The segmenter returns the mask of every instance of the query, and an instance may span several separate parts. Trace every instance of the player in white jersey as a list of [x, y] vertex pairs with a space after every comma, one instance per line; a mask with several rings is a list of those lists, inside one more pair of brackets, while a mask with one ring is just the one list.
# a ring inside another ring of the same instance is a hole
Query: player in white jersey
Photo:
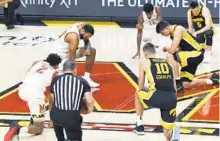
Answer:
[[[140, 48], [142, 40], [142, 36], [144, 36], [143, 42], [144, 41], [148, 42], [148, 41], [152, 42], [152, 36], [158, 36], [155, 30], [156, 24], [162, 19], [161, 12], [159, 7], [154, 7], [151, 3], [147, 3], [143, 5], [143, 10], [138, 19], [138, 22], [136, 26], [137, 30], [138, 30], [137, 35], [137, 50], [136, 54], [131, 58], [134, 59], [137, 57], [141, 58], [140, 57]], [[150, 30], [154, 31], [151, 34]], [[154, 37], [156, 40], [158, 39]], [[154, 44], [156, 44], [155, 42]]]
[[[92, 25], [81, 23], [78, 23], [74, 24], [65, 30], [59, 37], [58, 44], [52, 52], [54, 52], [61, 56], [61, 57], [63, 60], [62, 62], [66, 61], [67, 59], [71, 59], [73, 60], [86, 56], [85, 72], [83, 78], [89, 83], [91, 87], [97, 87], [100, 85], [99, 84], [95, 82], [90, 78], [90, 74], [95, 61], [96, 53], [96, 49], [91, 47], [91, 45], [89, 39], [89, 38], [93, 36], [94, 32], [94, 29]], [[78, 47], [81, 39], [82, 40], [83, 40], [85, 45], [83, 46], [85, 47]]]
[[45, 60], [34, 62], [33, 64], [26, 74], [25, 78], [23, 79], [22, 83], [19, 87], [19, 89], [18, 94], [21, 99], [26, 102], [29, 108], [31, 116], [30, 125], [26, 128], [27, 127], [22, 127], [22, 122], [14, 122], [10, 125], [10, 129], [9, 130], [6, 134], [4, 140], [5, 141], [11, 141], [14, 137], [18, 137], [18, 135], [20, 131], [20, 129], [24, 129], [26, 131], [25, 132], [36, 135], [42, 133], [44, 128], [45, 106], [45, 101], [46, 101], [44, 93], [45, 92], [47, 87], [50, 86], [53, 76], [55, 73], [58, 66], [61, 62], [61, 57], [56, 54], [50, 54]]

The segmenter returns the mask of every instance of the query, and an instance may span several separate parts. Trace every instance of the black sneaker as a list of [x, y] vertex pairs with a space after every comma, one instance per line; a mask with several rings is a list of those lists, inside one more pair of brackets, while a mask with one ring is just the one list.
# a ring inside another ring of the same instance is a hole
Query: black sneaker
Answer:
[[18, 137], [20, 130], [20, 126], [19, 126], [17, 121], [14, 122], [13, 122], [10, 124], [10, 128], [5, 135], [4, 140], [5, 141], [10, 141], [16, 138], [17, 138], [18, 141], [19, 139], [19, 135]]
[[210, 79], [213, 83], [213, 85], [219, 85], [219, 75], [218, 75], [215, 73], [213, 73]]
[[14, 29], [16, 27], [12, 24], [11, 24], [7, 26], [7, 29]]
[[16, 21], [20, 22], [20, 25], [24, 25], [24, 20], [19, 12], [18, 14], [17, 12], [16, 17]]
[[182, 84], [181, 80], [176, 80], [177, 93], [184, 93], [184, 88]]
[[142, 125], [139, 126], [135, 125], [137, 126], [133, 129], [134, 130], [132, 131], [138, 135], [144, 135], [145, 134], [144, 130], [144, 126]]

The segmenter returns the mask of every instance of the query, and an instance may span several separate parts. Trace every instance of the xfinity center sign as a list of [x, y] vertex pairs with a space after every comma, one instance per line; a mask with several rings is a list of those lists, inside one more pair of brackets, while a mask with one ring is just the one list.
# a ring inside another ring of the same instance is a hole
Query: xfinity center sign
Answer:
[[[189, 7], [189, 5], [192, 0], [21, 0], [21, 6], [18, 11], [23, 15], [54, 16], [69, 16], [98, 17], [137, 17], [140, 13], [142, 9], [143, 4], [147, 2], [151, 2], [153, 4], [162, 8], [162, 13], [164, 17], [171, 18], [175, 17], [176, 18], [180, 17], [181, 18], [186, 17], [186, 12]], [[220, 0], [199, 0], [201, 4], [208, 7], [211, 11], [213, 18], [219, 18]]]

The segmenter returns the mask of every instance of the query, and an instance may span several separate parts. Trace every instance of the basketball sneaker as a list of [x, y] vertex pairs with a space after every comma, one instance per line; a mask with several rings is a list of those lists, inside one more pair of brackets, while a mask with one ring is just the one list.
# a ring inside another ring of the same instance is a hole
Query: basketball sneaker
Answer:
[[144, 130], [144, 126], [142, 125], [137, 126], [136, 124], [136, 126], [133, 130], [133, 132], [137, 134], [138, 135], [144, 135], [145, 134]]
[[182, 84], [181, 80], [176, 80], [177, 93], [184, 93], [184, 88]]
[[17, 121], [13, 122], [10, 124], [10, 127], [6, 134], [5, 133], [4, 141], [10, 141], [15, 140], [13, 139], [19, 140], [19, 137], [20, 127]]
[[88, 78], [83, 76], [83, 78], [87, 81], [91, 88], [92, 87], [93, 88], [98, 87], [101, 85], [95, 82], [89, 77]]
[[213, 73], [210, 79], [213, 83], [213, 85], [219, 85], [219, 75], [218, 75], [215, 73]]

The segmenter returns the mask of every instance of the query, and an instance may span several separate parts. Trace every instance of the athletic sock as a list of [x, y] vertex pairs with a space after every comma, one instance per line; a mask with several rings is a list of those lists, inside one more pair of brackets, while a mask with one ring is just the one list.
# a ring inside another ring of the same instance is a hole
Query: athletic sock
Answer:
[[137, 126], [143, 125], [143, 123], [142, 116], [137, 116], [136, 122]]
[[85, 72], [84, 75], [85, 78], [90, 78], [90, 73], [89, 72]]

